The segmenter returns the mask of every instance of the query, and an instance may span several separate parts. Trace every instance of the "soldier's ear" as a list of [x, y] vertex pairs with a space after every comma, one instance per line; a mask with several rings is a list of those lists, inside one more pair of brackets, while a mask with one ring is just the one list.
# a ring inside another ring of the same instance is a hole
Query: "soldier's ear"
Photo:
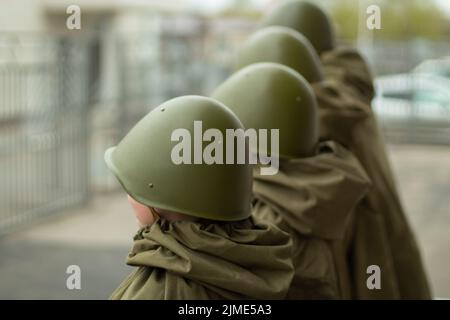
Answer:
[[153, 212], [153, 210], [147, 206], [138, 202], [129, 195], [128, 196], [128, 200], [138, 221], [140, 226], [145, 226], [153, 224], [158, 218], [157, 214]]

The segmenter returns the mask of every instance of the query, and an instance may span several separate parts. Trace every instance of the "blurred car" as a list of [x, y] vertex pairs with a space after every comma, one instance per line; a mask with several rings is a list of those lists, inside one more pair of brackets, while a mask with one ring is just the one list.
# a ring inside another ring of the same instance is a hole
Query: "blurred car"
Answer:
[[432, 74], [440, 76], [445, 78], [450, 79], [450, 57], [445, 57], [441, 59], [429, 60], [427, 60], [419, 64], [413, 71], [415, 73], [428, 74]]
[[384, 121], [418, 122], [434, 124], [439, 123], [450, 124], [450, 79], [437, 74], [429, 73], [413, 72], [406, 74], [400, 74], [378, 77], [375, 81], [376, 90], [377, 94], [373, 102], [374, 108], [380, 118]]
[[419, 143], [450, 144], [450, 59], [425, 61], [409, 73], [389, 75], [379, 77], [375, 80], [376, 96], [373, 101], [373, 107], [379, 119], [385, 134], [392, 141], [397, 141]]

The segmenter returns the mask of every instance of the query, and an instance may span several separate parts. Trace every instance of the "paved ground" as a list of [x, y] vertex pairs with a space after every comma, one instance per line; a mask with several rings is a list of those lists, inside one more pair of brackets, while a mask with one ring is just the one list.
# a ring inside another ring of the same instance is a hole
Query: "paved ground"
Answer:
[[[86, 208], [68, 213], [56, 220], [27, 229], [0, 240], [0, 299], [30, 299], [34, 298], [55, 299], [70, 299], [74, 298], [95, 299], [107, 298], [112, 291], [131, 269], [123, 263], [131, 243], [131, 238], [136, 230], [136, 223], [130, 214], [130, 210], [123, 193], [97, 196]], [[450, 297], [450, 147], [441, 147], [405, 145], [393, 145], [388, 148], [400, 188], [402, 197], [421, 246], [436, 297]], [[67, 290], [66, 285], [66, 267], [75, 264], [81, 267], [81, 290]]]
[[[106, 299], [119, 283], [131, 270], [124, 262], [132, 241], [132, 237], [138, 226], [131, 215], [126, 198], [121, 193], [96, 197], [86, 208], [68, 213], [54, 221], [39, 225], [7, 237], [0, 241], [0, 299], [35, 299], [39, 298], [48, 299]], [[69, 265], [78, 265], [81, 270], [81, 290], [67, 290], [66, 285], [67, 276], [66, 270]]]
[[419, 241], [430, 278], [435, 296], [450, 298], [450, 147], [402, 145], [391, 145], [389, 149], [393, 168], [396, 175], [403, 202]]

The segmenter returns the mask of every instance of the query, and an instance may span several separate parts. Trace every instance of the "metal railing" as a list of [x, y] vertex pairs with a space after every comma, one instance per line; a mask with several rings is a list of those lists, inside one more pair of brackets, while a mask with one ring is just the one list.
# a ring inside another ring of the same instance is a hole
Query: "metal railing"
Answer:
[[8, 232], [19, 226], [27, 224], [54, 212], [83, 203], [87, 200], [89, 187], [88, 163], [89, 159], [89, 135], [87, 102], [87, 60], [80, 42], [75, 42], [64, 39], [53, 39], [52, 48], [58, 51], [50, 57], [39, 50], [43, 48], [30, 47], [32, 60], [17, 57], [11, 60], [0, 62], [0, 226], [0, 235]]
[[88, 202], [90, 192], [115, 190], [119, 185], [104, 164], [103, 154], [107, 147], [116, 144], [140, 118], [163, 101], [182, 94], [208, 94], [212, 87], [227, 75], [223, 66], [215, 64], [213, 54], [206, 55], [203, 47], [211, 40], [206, 33], [199, 34], [193, 33], [181, 36], [177, 34], [151, 31], [138, 34], [91, 34], [85, 37], [18, 35], [0, 36], [0, 235], [48, 216]]

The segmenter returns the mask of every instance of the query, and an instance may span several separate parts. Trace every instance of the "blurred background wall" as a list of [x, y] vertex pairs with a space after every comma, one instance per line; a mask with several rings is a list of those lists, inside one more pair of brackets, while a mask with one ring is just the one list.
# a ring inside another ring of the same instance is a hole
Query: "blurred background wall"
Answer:
[[[126, 0], [106, 1], [17, 0], [0, 2], [0, 255], [0, 298], [59, 297], [105, 298], [128, 270], [122, 264], [135, 227], [130, 216], [121, 213], [128, 210], [117, 183], [104, 165], [103, 153], [106, 148], [117, 143], [138, 119], [165, 100], [182, 94], [207, 94], [233, 71], [233, 53], [255, 28], [259, 19], [278, 0], [223, 0], [211, 1], [189, 0]], [[377, 93], [373, 103], [387, 142], [404, 204], [417, 233], [437, 295], [450, 297], [450, 235], [450, 69], [450, 2], [445, 0], [323, 0], [318, 2], [334, 18], [340, 43], [357, 47], [367, 59], [374, 73]], [[64, 287], [65, 265], [78, 259], [85, 262], [94, 286], [75, 294]], [[381, 8], [381, 30], [368, 30], [366, 8], [374, 3]], [[81, 30], [69, 30], [66, 25], [68, 6], [76, 4], [81, 8]], [[27, 266], [43, 259], [43, 265], [20, 269], [16, 265]], [[50, 278], [45, 270], [51, 270], [59, 276]], [[90, 241], [97, 243], [101, 239], [98, 249]]]

